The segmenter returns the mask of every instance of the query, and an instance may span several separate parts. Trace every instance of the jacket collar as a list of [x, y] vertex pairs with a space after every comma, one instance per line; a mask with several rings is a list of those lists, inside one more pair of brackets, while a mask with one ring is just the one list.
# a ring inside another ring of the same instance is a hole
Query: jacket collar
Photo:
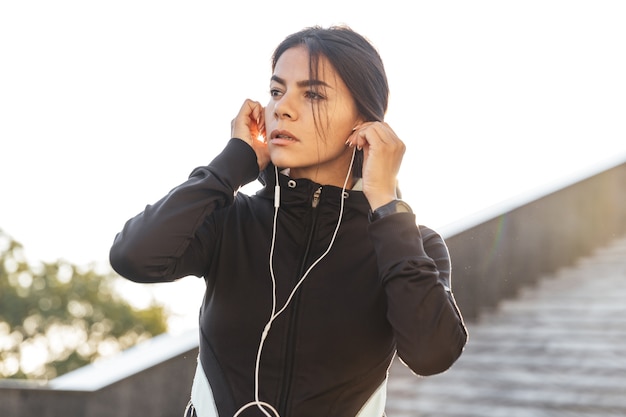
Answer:
[[[313, 201], [314, 195], [321, 187], [320, 204], [339, 207], [341, 203], [342, 188], [329, 185], [322, 185], [305, 178], [296, 179], [290, 177], [284, 173], [279, 172], [278, 176], [281, 189], [281, 205], [307, 206], [311, 206]], [[345, 201], [345, 207], [357, 210], [367, 215], [369, 208], [369, 204], [362, 190], [360, 178], [352, 189], [344, 192], [347, 197]], [[266, 199], [274, 199], [274, 189], [276, 182], [276, 176], [273, 164], [269, 164], [267, 168], [260, 173], [258, 180], [263, 184], [263, 188], [257, 192], [257, 196]]]

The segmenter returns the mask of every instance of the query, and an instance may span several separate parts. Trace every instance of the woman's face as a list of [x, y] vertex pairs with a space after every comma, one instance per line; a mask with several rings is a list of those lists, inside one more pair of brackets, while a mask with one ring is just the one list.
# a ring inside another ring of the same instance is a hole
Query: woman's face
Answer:
[[321, 184], [343, 185], [352, 155], [352, 149], [344, 145], [354, 127], [361, 122], [352, 96], [342, 80], [324, 56], [320, 56], [318, 73], [316, 79], [311, 79], [309, 55], [308, 51], [303, 45], [286, 50], [278, 59], [270, 84], [270, 100], [265, 109], [265, 120], [267, 136], [271, 159], [274, 165], [283, 168], [290, 168], [290, 175], [294, 178], [308, 178]]

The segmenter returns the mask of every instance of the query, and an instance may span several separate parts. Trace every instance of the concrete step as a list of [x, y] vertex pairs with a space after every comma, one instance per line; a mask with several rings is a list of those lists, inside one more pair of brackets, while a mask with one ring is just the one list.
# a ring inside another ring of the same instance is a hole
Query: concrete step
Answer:
[[400, 361], [395, 361], [390, 371], [387, 407], [387, 417], [597, 417], [626, 416], [626, 237], [575, 264], [541, 280], [535, 287], [525, 289], [514, 299], [504, 301], [496, 310], [483, 315], [476, 323], [468, 325], [471, 340], [459, 361], [445, 373], [425, 378], [414, 376]]

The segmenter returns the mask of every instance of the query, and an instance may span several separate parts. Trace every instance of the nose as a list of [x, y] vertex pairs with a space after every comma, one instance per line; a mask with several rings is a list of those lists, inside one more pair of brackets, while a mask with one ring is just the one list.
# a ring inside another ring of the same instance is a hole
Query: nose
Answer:
[[274, 117], [277, 119], [284, 119], [295, 120], [297, 117], [297, 113], [290, 94], [285, 93], [275, 102], [274, 109]]

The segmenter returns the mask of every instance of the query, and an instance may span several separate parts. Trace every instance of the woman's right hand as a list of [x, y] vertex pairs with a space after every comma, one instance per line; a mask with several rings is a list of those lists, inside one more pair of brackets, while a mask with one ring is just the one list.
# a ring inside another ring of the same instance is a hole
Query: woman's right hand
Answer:
[[231, 137], [241, 139], [250, 145], [256, 153], [260, 171], [264, 170], [269, 163], [270, 159], [269, 151], [265, 136], [266, 134], [265, 130], [264, 109], [262, 105], [258, 102], [247, 99], [242, 106], [238, 114], [231, 122]]

